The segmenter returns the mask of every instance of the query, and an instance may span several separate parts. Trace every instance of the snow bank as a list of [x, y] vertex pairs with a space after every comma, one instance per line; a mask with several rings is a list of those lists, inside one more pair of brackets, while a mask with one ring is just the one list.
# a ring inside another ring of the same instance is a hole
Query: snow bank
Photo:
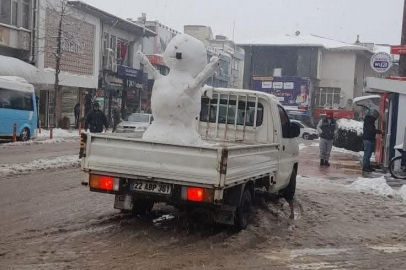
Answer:
[[300, 143], [299, 146], [299, 150], [302, 150], [308, 147], [308, 146], [303, 143]]
[[[79, 134], [77, 130], [66, 130], [58, 128], [54, 128], [56, 129], [53, 129], [53, 138], [79, 138]], [[40, 139], [49, 139], [50, 137], [50, 131], [45, 129], [43, 129], [40, 131], [42, 132], [37, 134], [37, 140]]]
[[6, 176], [19, 174], [23, 174], [35, 171], [39, 171], [41, 170], [66, 168], [79, 166], [80, 162], [78, 156], [79, 155], [70, 155], [66, 156], [57, 157], [52, 159], [39, 159], [28, 163], [14, 164], [0, 164], [0, 176]]
[[406, 202], [406, 185], [403, 185], [398, 192], [398, 194], [403, 201]]
[[383, 176], [379, 178], [365, 178], [359, 177], [356, 181], [349, 185], [349, 189], [350, 188], [357, 191], [382, 196], [394, 196], [397, 192], [391, 188], [386, 182], [386, 180]]
[[22, 142], [13, 142], [7, 143], [0, 145], [0, 148], [8, 148], [16, 146], [31, 145], [40, 145], [49, 144], [68, 143], [78, 143], [78, 139], [71, 138], [73, 139], [65, 138], [54, 138], [56, 139], [38, 140], [33, 140]]
[[363, 132], [363, 122], [347, 119], [339, 119], [337, 122], [340, 129], [348, 131], [352, 131], [356, 132], [358, 136], [362, 136]]

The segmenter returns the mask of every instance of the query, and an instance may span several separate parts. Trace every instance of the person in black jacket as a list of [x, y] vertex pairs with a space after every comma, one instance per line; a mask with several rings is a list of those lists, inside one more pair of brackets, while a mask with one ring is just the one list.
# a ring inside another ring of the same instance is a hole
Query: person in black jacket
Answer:
[[98, 102], [93, 103], [93, 110], [89, 112], [86, 118], [85, 127], [86, 130], [90, 129], [90, 132], [95, 133], [100, 133], [103, 131], [103, 127], [107, 130], [108, 126], [107, 121], [107, 119], [104, 113], [100, 110], [100, 106]]
[[366, 115], [364, 119], [363, 132], [363, 144], [364, 148], [363, 167], [363, 172], [372, 172], [375, 170], [371, 167], [370, 160], [370, 159], [375, 150], [376, 139], [376, 135], [382, 133], [381, 131], [376, 129], [375, 124], [376, 121], [379, 117], [379, 111], [375, 110], [370, 114]]

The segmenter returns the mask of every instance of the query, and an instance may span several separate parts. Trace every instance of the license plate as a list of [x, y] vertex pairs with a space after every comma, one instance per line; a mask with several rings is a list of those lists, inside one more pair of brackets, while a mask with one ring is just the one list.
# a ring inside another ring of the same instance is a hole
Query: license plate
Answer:
[[151, 193], [162, 194], [170, 194], [171, 192], [171, 185], [151, 182], [139, 181], [137, 181], [133, 183], [132, 188], [135, 191], [139, 191]]

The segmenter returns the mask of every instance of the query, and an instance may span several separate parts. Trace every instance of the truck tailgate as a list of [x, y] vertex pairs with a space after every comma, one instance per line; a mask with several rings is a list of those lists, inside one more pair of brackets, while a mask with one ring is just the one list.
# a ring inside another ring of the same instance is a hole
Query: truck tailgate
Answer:
[[86, 158], [82, 159], [82, 169], [86, 171], [115, 174], [130, 178], [149, 178], [159, 180], [164, 182], [185, 183], [217, 187], [229, 186], [251, 178], [276, 172], [278, 164], [278, 144], [240, 145], [185, 146], [144, 141], [139, 139], [92, 134], [88, 138], [86, 149]]
[[164, 180], [170, 180], [214, 186], [219, 186], [218, 158], [221, 154], [221, 150], [213, 147], [199, 147], [183, 146], [160, 143], [155, 143], [134, 139], [115, 136], [95, 135], [90, 135], [87, 143], [86, 152], [86, 157], [82, 162], [82, 168], [86, 170], [119, 174], [130, 178], [136, 176], [156, 178]]

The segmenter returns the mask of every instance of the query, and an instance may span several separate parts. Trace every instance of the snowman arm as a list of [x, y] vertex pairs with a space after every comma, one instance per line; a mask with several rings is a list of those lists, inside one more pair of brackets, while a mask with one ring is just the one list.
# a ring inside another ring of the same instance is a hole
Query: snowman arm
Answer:
[[145, 54], [141, 52], [141, 45], [137, 53], [140, 57], [140, 61], [151, 74], [155, 80], [162, 76], [159, 72], [151, 63]]
[[212, 76], [215, 72], [219, 65], [219, 60], [221, 60], [217, 57], [212, 57], [209, 64], [207, 64], [205, 68], [203, 70], [194, 80], [189, 86], [189, 89], [195, 89], [202, 85], [204, 81], [205, 81]]

